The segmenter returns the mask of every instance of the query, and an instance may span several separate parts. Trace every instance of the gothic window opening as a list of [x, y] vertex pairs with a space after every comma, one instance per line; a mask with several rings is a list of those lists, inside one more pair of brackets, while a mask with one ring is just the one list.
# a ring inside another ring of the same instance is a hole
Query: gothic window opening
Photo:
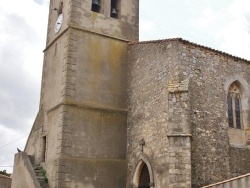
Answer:
[[150, 176], [148, 168], [146, 164], [144, 162], [144, 164], [141, 171], [139, 182], [139, 188], [150, 188]]
[[118, 7], [118, 2], [119, 4], [118, 0], [111, 0], [111, 8], [110, 17], [117, 18], [118, 18], [118, 10], [119, 12]]
[[92, 9], [90, 9], [94, 12], [100, 13], [100, 9], [101, 5], [100, 4], [100, 0], [92, 0]]
[[237, 82], [233, 82], [229, 88], [227, 99], [228, 107], [228, 121], [229, 127], [233, 128], [242, 129], [241, 111], [241, 95], [240, 88]]

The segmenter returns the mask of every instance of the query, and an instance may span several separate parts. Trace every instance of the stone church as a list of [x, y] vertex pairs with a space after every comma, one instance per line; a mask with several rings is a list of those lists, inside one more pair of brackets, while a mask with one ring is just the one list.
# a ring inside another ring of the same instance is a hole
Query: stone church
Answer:
[[189, 188], [197, 188], [250, 172], [250, 99], [250, 61], [219, 51], [178, 38], [139, 42], [139, 0], [51, 0], [50, 5], [46, 46], [44, 53], [43, 73], [41, 87], [40, 107], [24, 151], [16, 154], [12, 187], [31, 188], [45, 187], [40, 185], [34, 169], [38, 167], [46, 171], [46, 182], [50, 188]]

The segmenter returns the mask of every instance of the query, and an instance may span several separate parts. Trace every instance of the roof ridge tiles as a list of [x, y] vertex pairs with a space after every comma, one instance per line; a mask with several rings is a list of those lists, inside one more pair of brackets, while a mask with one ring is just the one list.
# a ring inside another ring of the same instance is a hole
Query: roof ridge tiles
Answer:
[[129, 42], [129, 44], [133, 45], [140, 44], [157, 43], [165, 42], [170, 41], [177, 41], [182, 43], [191, 45], [208, 50], [212, 51], [213, 52], [228, 56], [236, 60], [239, 60], [244, 61], [250, 63], [250, 60], [249, 60], [239, 57], [233, 55], [219, 50], [213, 49], [213, 48], [202, 45], [192, 42], [189, 41], [181, 38], [169, 38], [167, 39], [151, 40], [145, 41], [133, 42]]

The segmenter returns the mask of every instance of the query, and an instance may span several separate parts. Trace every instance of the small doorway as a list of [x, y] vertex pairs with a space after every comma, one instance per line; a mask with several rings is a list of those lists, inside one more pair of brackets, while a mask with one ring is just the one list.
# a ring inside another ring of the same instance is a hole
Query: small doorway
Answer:
[[150, 176], [148, 168], [146, 164], [144, 163], [140, 174], [139, 181], [139, 188], [150, 188]]

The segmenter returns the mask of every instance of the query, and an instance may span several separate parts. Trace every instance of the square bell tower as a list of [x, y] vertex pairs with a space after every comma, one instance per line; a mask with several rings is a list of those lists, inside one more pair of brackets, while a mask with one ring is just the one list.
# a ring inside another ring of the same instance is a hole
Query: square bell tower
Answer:
[[28, 154], [34, 156], [34, 163], [43, 167], [46, 171], [50, 188], [58, 187], [69, 188], [81, 187], [98, 188], [121, 188], [126, 187], [126, 171], [127, 167], [126, 154], [127, 141], [126, 140], [127, 118], [127, 46], [128, 42], [138, 41], [138, 24], [139, 0], [51, 0], [50, 6], [46, 47], [44, 51], [44, 59], [40, 106], [39, 112], [28, 139], [25, 150]]

